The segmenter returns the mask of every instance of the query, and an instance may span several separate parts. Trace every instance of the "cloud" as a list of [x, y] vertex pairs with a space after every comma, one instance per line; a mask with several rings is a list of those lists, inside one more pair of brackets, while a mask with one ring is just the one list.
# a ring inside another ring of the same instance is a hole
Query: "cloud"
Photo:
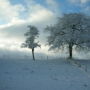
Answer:
[[90, 12], [90, 0], [68, 0], [69, 2], [80, 9], [80, 11], [89, 15], [90, 15], [88, 12]]
[[90, 2], [90, 0], [68, 0], [72, 3], [77, 4], [85, 4], [89, 2]]
[[86, 12], [90, 12], [90, 6], [87, 6], [85, 9]]
[[[25, 31], [26, 33], [28, 29], [27, 26], [31, 24], [32, 25], [38, 26], [36, 27], [39, 29], [40, 33], [40, 38], [39, 39], [40, 43], [45, 44], [45, 40], [46, 36], [45, 38], [45, 33], [43, 33], [44, 28], [47, 24], [52, 23], [53, 19], [51, 17], [47, 17], [47, 14], [46, 17], [48, 18], [43, 17], [43, 15], [40, 16], [41, 18], [36, 17], [38, 18], [34, 17], [36, 18], [33, 17], [31, 20], [31, 21], [27, 19], [27, 20], [23, 21], [19, 20], [21, 21], [18, 20], [13, 22], [15, 23], [9, 23], [5, 25], [1, 25], [0, 28], [0, 40], [1, 40], [0, 44], [2, 45], [2, 42], [6, 48], [6, 45], [8, 47], [9, 46], [10, 47], [16, 45], [13, 43], [18, 43], [18, 47], [20, 47], [20, 43], [24, 42], [25, 38], [24, 35]], [[45, 16], [45, 13], [44, 14]], [[37, 14], [36, 15], [37, 17]]]
[[[8, 49], [7, 48], [11, 50], [16, 50], [16, 47], [19, 51], [20, 50], [20, 46], [22, 42], [24, 42], [25, 39], [24, 34], [28, 30], [27, 25], [31, 25], [29, 24], [37, 26], [40, 32], [40, 34], [41, 34], [39, 39], [41, 44], [43, 44], [42, 46], [42, 50], [46, 52], [47, 52], [48, 49], [45, 49], [46, 46], [44, 46], [45, 42], [45, 33], [43, 33], [43, 30], [46, 25], [52, 23], [54, 21], [55, 23], [56, 18], [56, 14], [53, 14], [55, 13], [51, 10], [47, 8], [42, 5], [39, 4], [32, 0], [26, 0], [26, 8], [21, 4], [12, 5], [9, 0], [1, 0], [0, 4], [1, 6], [0, 5], [0, 10], [4, 12], [1, 15], [0, 13], [1, 18], [7, 21], [9, 21], [5, 24], [0, 25], [0, 48], [4, 48]], [[24, 10], [26, 11], [27, 17], [24, 19], [20, 18], [21, 15], [20, 14], [21, 10], [22, 11]], [[6, 5], [5, 6], [5, 7], [2, 6]], [[37, 50], [40, 51], [40, 50], [41, 49]]]
[[46, 0], [46, 1], [49, 5], [57, 7], [58, 5], [58, 3], [54, 0]]
[[25, 0], [27, 5], [27, 6], [28, 20], [32, 22], [38, 22], [38, 21], [40, 22], [45, 21], [49, 21], [52, 17], [52, 20], [55, 16], [55, 13], [51, 10], [50, 9], [45, 7], [46, 6], [39, 4], [41, 3], [36, 3], [35, 0]]
[[86, 3], [90, 2], [90, 0], [81, 0], [81, 3]]
[[51, 19], [54, 18], [54, 14], [50, 11], [45, 9], [40, 9], [42, 10], [38, 10], [38, 11], [31, 14], [30, 13], [30, 18], [29, 18], [31, 22], [35, 22], [40, 21], [38, 22], [42, 21], [46, 21]]
[[[10, 0], [0, 0], [0, 11], [3, 13], [0, 13], [0, 19], [8, 24], [6, 25], [1, 25], [0, 28], [5, 26], [9, 26], [13, 24], [28, 22], [33, 22], [31, 23], [36, 22], [48, 21], [56, 17], [56, 15], [54, 11], [53, 13], [53, 9], [51, 10], [50, 8], [44, 7], [46, 6], [39, 4], [41, 3], [36, 3], [35, 0], [23, 0], [25, 1], [25, 5], [21, 4], [14, 4], [16, 5], [11, 4]], [[52, 8], [55, 6], [56, 7], [57, 7], [57, 3], [53, 0], [48, 0], [48, 1], [46, 0], [48, 4], [48, 6], [52, 5], [53, 6]], [[24, 12], [25, 13], [27, 14], [27, 17], [22, 19], [21, 17], [23, 17]], [[23, 12], [22, 15], [21, 14], [21, 12]], [[1, 24], [3, 24], [2, 22]]]
[[62, 15], [60, 8], [61, 3], [56, 1], [57, 0], [46, 0], [47, 5], [48, 3], [48, 8], [52, 11], [58, 16]]
[[[5, 10], [2, 12], [6, 13], [7, 9], [6, 8], [7, 7], [9, 8], [10, 6], [10, 10], [7, 10], [11, 12], [9, 14], [7, 11], [7, 14], [3, 15], [4, 17], [9, 19], [10, 17], [10, 22], [9, 20], [7, 24], [0, 25], [0, 32], [4, 34], [4, 35], [13, 36], [13, 32], [15, 36], [16, 34], [16, 36], [20, 33], [24, 33], [25, 30], [27, 25], [29, 24], [33, 24], [38, 26], [40, 27], [47, 24], [53, 22], [51, 21], [55, 21], [56, 17], [54, 13], [50, 10], [39, 4], [32, 0], [25, 0], [27, 1], [26, 3], [27, 7], [26, 10], [27, 8], [28, 17], [24, 19], [21, 19], [19, 13], [21, 12], [16, 9], [18, 8], [15, 8], [15, 13], [17, 14], [14, 14], [14, 12], [13, 8], [16, 6], [19, 6], [17, 5], [11, 5], [10, 1], [8, 0], [4, 0], [0, 3], [6, 3], [6, 5]], [[13, 13], [12, 17], [11, 14], [11, 13]], [[23, 5], [22, 7], [24, 7]], [[2, 8], [2, 5], [1, 6]]]
[[34, 25], [38, 27], [40, 31], [41, 32], [42, 32], [45, 26], [51, 23], [56, 20], [56, 16], [50, 11], [44, 8], [41, 9], [36, 11], [37, 12], [30, 13], [28, 18], [26, 20], [15, 18], [12, 19], [11, 22], [7, 23], [9, 24], [0, 25], [0, 33], [1, 37], [6, 38], [16, 38], [17, 40], [17, 38], [21, 40], [22, 38], [23, 40], [23, 37], [24, 33], [28, 30], [27, 26], [31, 24], [32, 25]]
[[[25, 51], [29, 51], [28, 50], [22, 49], [20, 47], [21, 43], [25, 40], [24, 33], [28, 31], [27, 25], [33, 25], [37, 26], [40, 32], [40, 36], [39, 40], [42, 45], [41, 49], [39, 48], [35, 49], [35, 52], [41, 52], [48, 53], [48, 46], [45, 46], [46, 42], [46, 37], [44, 32], [43, 34], [43, 30], [45, 26], [54, 22], [55, 22], [56, 18], [59, 14], [60, 17], [61, 13], [58, 14], [58, 13], [60, 9], [58, 9], [58, 3], [54, 0], [46, 0], [46, 2], [48, 6], [49, 7], [45, 7], [45, 6], [35, 2], [37, 0], [25, 0], [25, 5], [27, 6], [25, 6], [22, 4], [18, 4], [12, 5], [10, 1], [11, 0], [0, 0], [0, 12], [3, 12], [1, 13], [0, 14], [0, 21], [1, 19], [6, 22], [8, 23], [0, 25], [0, 48], [5, 49], [7, 50], [7, 54], [8, 52], [8, 50], [14, 51], [16, 50], [17, 51], [21, 51], [21, 52], [25, 50]], [[86, 8], [86, 3], [90, 0], [85, 1], [79, 0], [70, 0], [70, 2], [77, 5], [77, 3], [82, 3], [85, 7], [87, 11], [89, 10], [89, 6]], [[21, 12], [23, 12], [26, 13], [27, 17], [22, 19], [21, 16], [23, 16], [23, 13], [21, 15]]]
[[[21, 4], [17, 4], [13, 5], [11, 4], [10, 0], [0, 0], [0, 11], [3, 13], [0, 13], [0, 19], [4, 20], [2, 21], [7, 21], [7, 26], [11, 26], [9, 25], [17, 23], [20, 24], [18, 23], [23, 23], [28, 21], [29, 22], [47, 21], [49, 19], [54, 18], [55, 14], [52, 10], [50, 10], [42, 5], [40, 5], [40, 4], [35, 2], [35, 0], [25, 0], [26, 4], [26, 8], [25, 6]], [[24, 19], [21, 19], [21, 12], [28, 14], [26, 15], [28, 16]], [[5, 26], [3, 25], [1, 26], [0, 27], [1, 27]], [[26, 12], [23, 12], [24, 11]]]
[[24, 11], [24, 8], [21, 4], [13, 5], [10, 3], [10, 0], [0, 0], [0, 13], [1, 11], [0, 15], [0, 19], [3, 21], [9, 22], [10, 21], [14, 18], [17, 17], [18, 18], [20, 14], [20, 12]]

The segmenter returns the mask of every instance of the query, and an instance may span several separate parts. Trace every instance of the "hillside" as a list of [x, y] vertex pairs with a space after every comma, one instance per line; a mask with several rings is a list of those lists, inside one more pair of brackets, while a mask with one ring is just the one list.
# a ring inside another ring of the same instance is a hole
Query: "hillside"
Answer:
[[71, 64], [65, 60], [64, 59], [52, 60], [38, 60], [34, 62], [33, 60], [26, 59], [20, 59], [16, 60], [14, 59], [10, 60], [6, 59], [0, 59], [0, 90], [90, 90], [90, 77], [88, 77], [87, 73], [81, 70], [77, 67], [76, 66]]

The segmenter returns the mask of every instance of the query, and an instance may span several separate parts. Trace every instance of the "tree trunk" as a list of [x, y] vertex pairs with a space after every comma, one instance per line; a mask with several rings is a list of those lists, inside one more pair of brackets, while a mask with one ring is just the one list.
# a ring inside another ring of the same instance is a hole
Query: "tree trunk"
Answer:
[[73, 47], [72, 43], [69, 43], [69, 59], [72, 59], [72, 53]]
[[35, 61], [34, 50], [34, 48], [32, 48], [32, 56], [34, 61]]

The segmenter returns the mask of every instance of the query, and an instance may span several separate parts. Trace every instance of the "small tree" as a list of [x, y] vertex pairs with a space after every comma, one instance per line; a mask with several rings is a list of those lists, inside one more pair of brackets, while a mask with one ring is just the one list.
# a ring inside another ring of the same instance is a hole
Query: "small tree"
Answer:
[[37, 28], [34, 26], [30, 25], [29, 27], [28, 25], [29, 31], [24, 34], [26, 37], [25, 43], [22, 44], [22, 47], [26, 47], [32, 49], [32, 52], [33, 60], [35, 60], [34, 51], [34, 50], [36, 47], [40, 47], [40, 46], [37, 41], [36, 43], [35, 40], [39, 35], [39, 32]]
[[[50, 49], [56, 49], [56, 48], [60, 49], [61, 45], [62, 46], [68, 45], [67, 46], [69, 49], [69, 58], [72, 59], [73, 46], [76, 46], [76, 48], [79, 47], [86, 46], [86, 44], [90, 42], [90, 17], [87, 17], [86, 15], [79, 13], [73, 13], [69, 14], [66, 14], [60, 18], [58, 20], [56, 24], [54, 25], [48, 26], [45, 28], [48, 32], [49, 30], [50, 35], [48, 37], [48, 43], [50, 47]], [[89, 43], [88, 45], [90, 45]]]

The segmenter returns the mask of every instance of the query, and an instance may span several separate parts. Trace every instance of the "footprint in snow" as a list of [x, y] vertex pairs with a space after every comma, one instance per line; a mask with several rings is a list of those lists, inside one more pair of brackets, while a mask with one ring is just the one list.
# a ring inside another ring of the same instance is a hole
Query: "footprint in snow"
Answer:
[[85, 84], [82, 86], [86, 87], [89, 85]]
[[31, 70], [30, 73], [33, 74], [34, 72], [34, 70]]
[[24, 68], [22, 69], [26, 71], [30, 69], [26, 67], [27, 68]]
[[59, 80], [57, 77], [53, 76], [49, 77], [53, 80], [57, 80], [55, 81]]
[[10, 73], [7, 71], [3, 73], [8, 74]]

